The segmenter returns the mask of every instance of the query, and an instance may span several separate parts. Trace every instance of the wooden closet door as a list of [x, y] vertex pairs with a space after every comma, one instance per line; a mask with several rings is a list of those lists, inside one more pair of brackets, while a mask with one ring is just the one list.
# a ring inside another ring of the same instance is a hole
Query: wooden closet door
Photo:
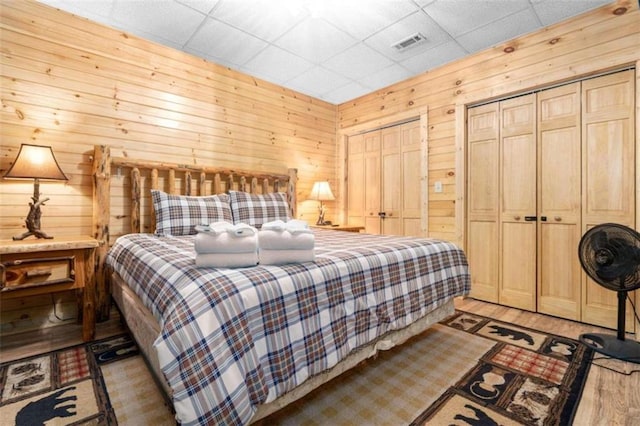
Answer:
[[373, 234], [381, 234], [381, 221], [378, 215], [381, 207], [381, 161], [380, 152], [381, 146], [380, 131], [375, 131], [363, 134], [364, 150], [364, 180], [362, 184], [364, 188], [364, 220], [365, 232]]
[[580, 306], [581, 268], [577, 254], [577, 249], [581, 235], [581, 148], [580, 125], [580, 82], [539, 92], [538, 97], [538, 212], [539, 219], [538, 266], [538, 295], [537, 306], [539, 312], [574, 320], [580, 320]]
[[[600, 223], [614, 222], [635, 228], [635, 152], [633, 111], [635, 91], [634, 86], [634, 71], [630, 70], [610, 75], [587, 80], [582, 83], [583, 216], [583, 232]], [[616, 328], [617, 310], [617, 293], [601, 286], [583, 275], [582, 308], [582, 321], [599, 325]], [[633, 325], [632, 311], [628, 306], [626, 322], [627, 329], [632, 331]]]
[[349, 137], [347, 147], [348, 156], [347, 169], [347, 220], [349, 225], [358, 226], [365, 226], [364, 216], [365, 198], [365, 186], [364, 147], [364, 139], [362, 134]]
[[536, 108], [535, 95], [532, 94], [500, 102], [501, 131], [500, 136], [500, 181], [501, 185], [500, 220], [500, 280], [499, 303], [508, 306], [534, 311], [536, 307], [536, 240], [537, 230], [536, 211]]
[[427, 182], [422, 182], [422, 164], [420, 126], [420, 121], [415, 121], [401, 126], [402, 186], [402, 234], [406, 236], [423, 236], [421, 226], [422, 185], [427, 185]]
[[380, 212], [384, 212], [384, 216], [381, 220], [381, 233], [387, 235], [402, 235], [402, 169], [401, 154], [402, 134], [400, 126], [396, 126], [381, 130], [380, 134], [382, 178], [381, 183], [381, 205]]
[[467, 238], [466, 251], [471, 271], [471, 296], [486, 301], [498, 303], [499, 260], [500, 256], [498, 233], [499, 207], [499, 119], [498, 102], [468, 109], [467, 137], [468, 141], [467, 174], [468, 178], [467, 191]]

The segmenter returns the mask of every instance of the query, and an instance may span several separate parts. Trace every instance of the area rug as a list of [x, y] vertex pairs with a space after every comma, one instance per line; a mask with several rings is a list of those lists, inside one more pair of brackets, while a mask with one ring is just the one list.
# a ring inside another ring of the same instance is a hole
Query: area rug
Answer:
[[171, 411], [165, 403], [135, 344], [129, 335], [122, 335], [24, 359], [0, 364], [0, 424], [24, 426], [45, 425], [141, 425], [145, 424], [164, 425], [176, 425]]
[[[511, 425], [571, 425], [588, 372], [593, 352], [577, 341], [466, 313], [458, 313], [406, 342], [400, 347], [385, 351], [309, 394], [302, 399], [259, 422], [264, 425], [411, 425]], [[0, 365], [0, 425], [144, 425], [175, 425], [174, 417], [131, 338], [124, 335]]]
[[587, 376], [593, 352], [578, 341], [525, 328], [466, 313], [456, 312], [456, 314], [399, 347], [382, 353], [376, 358], [324, 385], [301, 400], [265, 419], [262, 425], [410, 425], [569, 425], [575, 413]]
[[446, 320], [445, 324], [476, 336], [481, 336], [497, 341], [496, 345], [480, 358], [476, 366], [447, 391], [412, 423], [416, 425], [428, 424], [537, 425], [570, 425], [575, 415], [593, 357], [593, 350], [574, 340], [466, 313], [460, 313]]

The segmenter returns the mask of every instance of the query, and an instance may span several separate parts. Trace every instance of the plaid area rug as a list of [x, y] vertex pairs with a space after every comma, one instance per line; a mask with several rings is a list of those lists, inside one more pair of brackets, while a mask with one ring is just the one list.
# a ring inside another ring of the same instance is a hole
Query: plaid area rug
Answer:
[[[0, 365], [0, 424], [21, 426], [48, 425], [102, 425], [135, 424], [175, 425], [173, 418], [143, 361], [133, 340], [128, 334], [6, 363]], [[126, 392], [120, 391], [124, 385]]]
[[496, 345], [481, 357], [477, 365], [445, 393], [412, 423], [416, 425], [431, 424], [533, 425], [566, 425], [572, 423], [593, 357], [593, 350], [574, 340], [504, 323], [483, 317], [466, 313], [458, 313], [454, 317], [447, 319], [444, 324], [474, 335], [479, 335], [497, 341]]
[[456, 312], [456, 314], [392, 350], [380, 352], [378, 356], [324, 385], [301, 400], [265, 419], [261, 425], [391, 425], [571, 425], [586, 380], [593, 352], [578, 341], [508, 324], [472, 314]]
[[[287, 407], [259, 422], [263, 425], [350, 425], [357, 424], [380, 425], [466, 424], [498, 425], [570, 425], [578, 404], [593, 354], [591, 350], [576, 341], [466, 313], [458, 313], [409, 340], [400, 347], [385, 351], [340, 376]], [[0, 365], [0, 421], [1, 425], [175, 425], [175, 421], [135, 344], [128, 334]]]

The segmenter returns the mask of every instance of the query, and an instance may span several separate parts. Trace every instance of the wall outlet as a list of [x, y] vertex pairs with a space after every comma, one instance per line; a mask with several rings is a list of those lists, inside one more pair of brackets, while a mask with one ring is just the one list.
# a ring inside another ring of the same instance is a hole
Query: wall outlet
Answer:
[[436, 193], [442, 193], [443, 189], [442, 182], [438, 181], [436, 181], [434, 185], [434, 189]]

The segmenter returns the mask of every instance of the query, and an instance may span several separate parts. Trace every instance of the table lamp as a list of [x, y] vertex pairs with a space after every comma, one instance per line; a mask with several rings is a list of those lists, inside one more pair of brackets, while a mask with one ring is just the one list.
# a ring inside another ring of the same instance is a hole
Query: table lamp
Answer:
[[323, 201], [330, 201], [335, 199], [330, 187], [329, 182], [325, 181], [320, 181], [314, 183], [309, 199], [320, 201], [319, 212], [319, 217], [316, 225], [326, 225], [324, 218], [326, 211]]
[[41, 210], [40, 209], [49, 198], [40, 199], [40, 192], [39, 190], [40, 180], [69, 180], [60, 168], [51, 148], [52, 147], [26, 144], [22, 144], [18, 153], [17, 158], [4, 176], [5, 179], [34, 179], [34, 190], [32, 198], [33, 201], [29, 203], [30, 209], [25, 221], [28, 232], [13, 237], [13, 240], [22, 240], [27, 237], [32, 235], [38, 238], [42, 238], [49, 239], [53, 238], [40, 229]]

